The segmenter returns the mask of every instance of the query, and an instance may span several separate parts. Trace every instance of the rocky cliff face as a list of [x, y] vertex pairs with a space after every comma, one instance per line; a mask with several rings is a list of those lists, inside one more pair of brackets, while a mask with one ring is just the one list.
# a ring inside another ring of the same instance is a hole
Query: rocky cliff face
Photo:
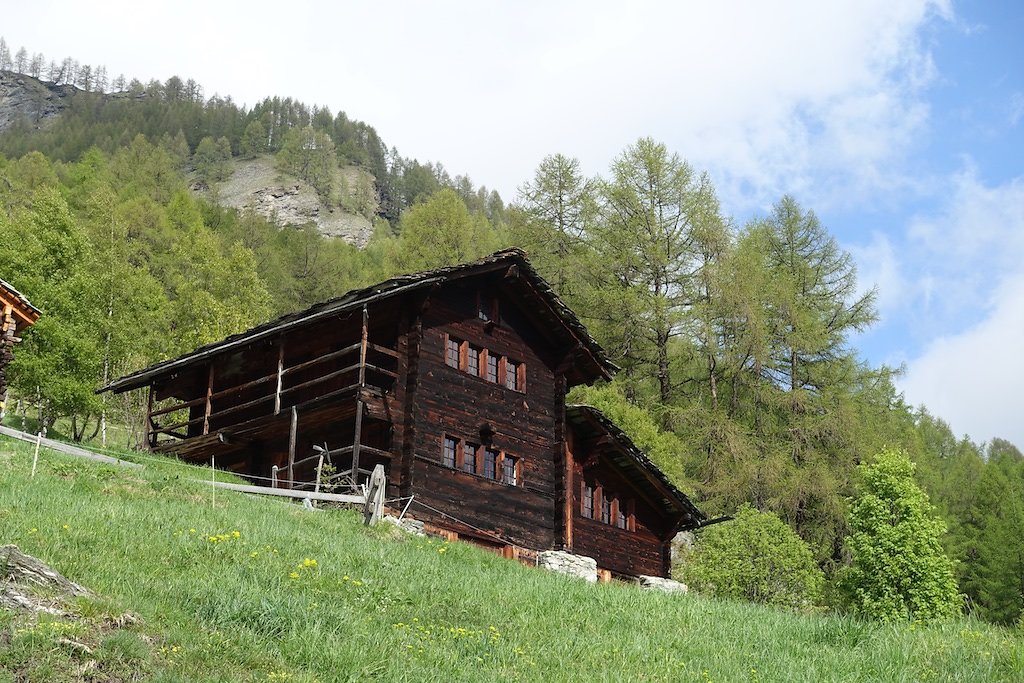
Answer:
[[237, 160], [231, 176], [217, 187], [212, 198], [223, 206], [244, 210], [251, 210], [273, 221], [280, 226], [300, 226], [310, 223], [316, 224], [318, 232], [324, 236], [342, 239], [361, 248], [365, 246], [371, 236], [373, 228], [371, 222], [364, 216], [344, 211], [339, 207], [325, 205], [310, 186], [294, 178], [283, 176], [275, 168], [271, 157], [249, 160]]
[[9, 71], [0, 71], [0, 131], [4, 130], [23, 118], [36, 128], [58, 114], [69, 105], [70, 98], [79, 90], [73, 86], [50, 83]]

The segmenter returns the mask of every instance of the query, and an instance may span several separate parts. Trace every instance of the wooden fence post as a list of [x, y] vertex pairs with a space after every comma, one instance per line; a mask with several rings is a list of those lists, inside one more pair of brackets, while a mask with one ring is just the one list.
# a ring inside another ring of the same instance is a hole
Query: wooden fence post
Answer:
[[[322, 471], [324, 460], [324, 456], [322, 453], [319, 457], [317, 466], [316, 471], [316, 476], [314, 492], [319, 493], [320, 492]], [[316, 503], [314, 500], [311, 504], [316, 508]]]
[[38, 432], [37, 435], [32, 466], [31, 474], [30, 478], [34, 478], [36, 472], [39, 452], [42, 435], [42, 432]]
[[386, 484], [386, 478], [383, 465], [377, 464], [372, 472], [366, 494], [366, 501], [364, 511], [364, 521], [367, 525], [375, 523], [382, 517]]

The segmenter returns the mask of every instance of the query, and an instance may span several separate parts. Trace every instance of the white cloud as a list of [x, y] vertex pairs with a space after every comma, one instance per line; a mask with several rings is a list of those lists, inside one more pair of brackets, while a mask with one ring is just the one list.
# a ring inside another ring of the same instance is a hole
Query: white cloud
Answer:
[[1008, 439], [1019, 447], [1024, 446], [1024, 410], [1020, 395], [1024, 384], [1024, 355], [1021, 351], [1021, 342], [1024, 335], [1024, 273], [1019, 273], [1004, 281], [994, 292], [992, 312], [983, 322], [962, 333], [938, 338], [920, 356], [909, 363], [907, 375], [898, 382], [911, 404], [926, 404], [932, 413], [942, 416], [956, 432], [969, 434], [974, 441], [987, 441], [995, 437]]
[[990, 187], [980, 180], [974, 166], [968, 162], [966, 169], [947, 180], [944, 205], [909, 222], [904, 236], [874, 235], [868, 246], [852, 249], [866, 281], [879, 284], [882, 325], [905, 335], [897, 341], [909, 355], [906, 376], [898, 382], [910, 404], [923, 404], [950, 423], [953, 429], [981, 442], [998, 436], [1024, 445], [1024, 422], [1019, 395], [1024, 383], [1024, 354], [1020, 353], [1024, 329], [1024, 176]]
[[110, 1], [100, 13], [89, 3], [41, 0], [7, 7], [3, 31], [7, 40], [58, 58], [68, 53], [85, 63], [106, 63], [110, 72], [164, 79], [175, 73], [199, 80], [207, 89], [250, 104], [275, 93], [341, 109], [374, 125], [384, 140], [408, 156], [443, 161], [452, 173], [467, 173], [510, 197], [546, 154], [560, 152], [579, 157], [589, 173], [605, 172], [612, 157], [641, 135], [656, 137], [699, 167], [711, 169], [731, 212], [760, 208], [789, 190], [820, 210], [828, 203], [855, 202], [868, 190], [906, 185], [897, 164], [929, 117], [920, 95], [935, 70], [919, 34], [936, 17], [952, 21], [949, 0], [882, 0], [690, 3], [589, 1], [490, 3], [459, 1], [440, 3], [382, 2], [317, 4], [299, 0], [283, 11], [279, 3], [138, 2]]

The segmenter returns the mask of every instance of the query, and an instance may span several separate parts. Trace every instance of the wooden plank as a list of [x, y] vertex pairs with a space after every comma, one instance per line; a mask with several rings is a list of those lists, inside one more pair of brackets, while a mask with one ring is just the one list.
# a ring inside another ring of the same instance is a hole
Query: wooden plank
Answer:
[[150, 415], [154, 417], [189, 408], [203, 404], [206, 399], [205, 395], [189, 401], [172, 405], [168, 407], [153, 411]]
[[284, 369], [283, 372], [285, 375], [323, 363], [353, 352], [360, 348], [360, 343], [356, 343], [349, 346], [330, 353], [318, 356], [312, 359]]
[[[239, 484], [217, 481], [213, 485], [219, 488], [240, 492], [291, 498], [296, 499], [307, 499], [323, 501], [360, 504], [365, 506], [366, 498], [360, 495], [307, 492], [280, 488]], [[200, 482], [204, 484], [212, 484], [208, 479]]]
[[398, 351], [387, 347], [372, 343], [368, 343], [368, 348], [396, 359], [398, 359], [401, 357]]
[[362, 366], [366, 369], [371, 370], [392, 378], [397, 378], [397, 373], [393, 371], [382, 368], [378, 366], [371, 364], [367, 363]]
[[255, 406], [273, 399], [273, 395], [268, 395], [237, 405], [226, 408], [213, 414], [216, 418], [221, 418], [226, 415]]
[[324, 375], [318, 376], [303, 383], [283, 389], [281, 393], [285, 394], [307, 388], [314, 385], [322, 383], [343, 375], [348, 374], [361, 368], [357, 363]]
[[204, 420], [204, 417], [197, 417], [183, 422], [167, 426], [159, 426], [154, 424], [155, 429], [151, 432], [155, 434], [164, 433], [170, 433], [183, 427], [187, 427]]
[[212, 394], [211, 398], [214, 399], [222, 398], [228, 395], [252, 388], [253, 387], [268, 382], [276, 377], [276, 373], [272, 373], [244, 383], [242, 384], [229, 387]]

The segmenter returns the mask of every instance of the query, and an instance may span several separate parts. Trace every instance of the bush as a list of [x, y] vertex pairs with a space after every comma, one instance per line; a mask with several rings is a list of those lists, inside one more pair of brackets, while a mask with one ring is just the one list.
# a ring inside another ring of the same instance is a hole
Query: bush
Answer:
[[699, 592], [718, 596], [744, 599], [755, 602], [794, 608], [804, 608], [814, 605], [820, 599], [824, 576], [814, 561], [811, 550], [788, 525], [772, 512], [760, 512], [747, 504], [740, 508], [733, 521], [711, 527], [700, 533], [692, 554], [682, 570], [683, 578]]
[[942, 550], [940, 540], [946, 529], [945, 524], [935, 516], [927, 496], [914, 481], [914, 465], [906, 454], [899, 450], [883, 450], [873, 464], [859, 466], [862, 479], [861, 494], [853, 503], [849, 519], [852, 532], [846, 540], [853, 562], [840, 576], [840, 584], [847, 606], [854, 612], [885, 621], [917, 620], [921, 621], [956, 616], [962, 607], [962, 598], [958, 591], [952, 563]]

